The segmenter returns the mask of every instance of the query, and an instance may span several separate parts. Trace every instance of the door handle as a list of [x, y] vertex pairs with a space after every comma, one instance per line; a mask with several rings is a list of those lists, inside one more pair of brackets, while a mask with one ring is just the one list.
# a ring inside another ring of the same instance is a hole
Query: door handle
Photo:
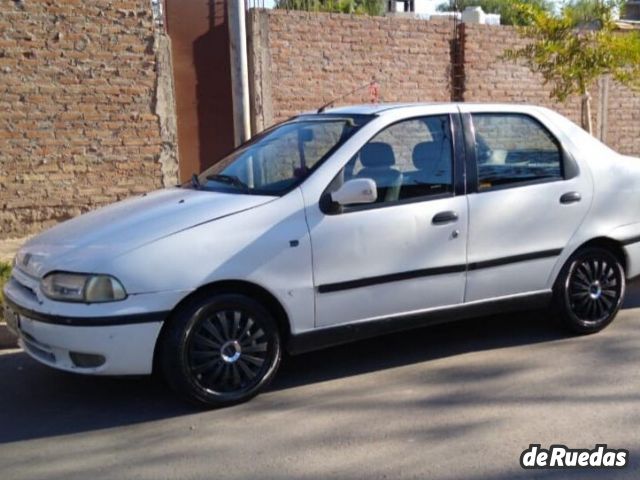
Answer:
[[453, 211], [444, 211], [436, 214], [432, 219], [432, 224], [439, 225], [456, 222], [458, 219], [458, 214]]
[[560, 197], [560, 203], [563, 204], [567, 204], [579, 202], [581, 200], [581, 196], [580, 193], [576, 192], [567, 192]]

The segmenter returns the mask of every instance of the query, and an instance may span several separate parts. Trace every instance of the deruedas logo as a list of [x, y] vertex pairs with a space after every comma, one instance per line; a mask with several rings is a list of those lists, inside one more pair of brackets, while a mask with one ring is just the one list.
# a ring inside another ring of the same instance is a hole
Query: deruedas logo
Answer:
[[593, 450], [585, 449], [571, 449], [564, 445], [552, 445], [547, 449], [541, 448], [541, 444], [530, 444], [529, 448], [523, 451], [520, 457], [520, 464], [523, 469], [546, 469], [569, 468], [622, 468], [628, 465], [629, 454], [628, 450], [622, 449], [609, 449], [606, 444], [597, 444]]

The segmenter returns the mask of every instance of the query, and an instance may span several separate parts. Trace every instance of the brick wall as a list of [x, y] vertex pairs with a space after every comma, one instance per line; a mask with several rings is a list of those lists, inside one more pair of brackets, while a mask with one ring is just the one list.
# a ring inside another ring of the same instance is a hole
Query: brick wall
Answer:
[[171, 128], [172, 118], [161, 118], [172, 113], [171, 82], [167, 82], [165, 67], [158, 66], [158, 58], [168, 58], [162, 51], [163, 37], [156, 29], [148, 0], [41, 0], [15, 1], [3, 0], [0, 6], [0, 238], [24, 235], [101, 205], [175, 181], [175, 140]]
[[[500, 58], [506, 48], [518, 48], [525, 44], [513, 27], [504, 26], [496, 27], [481, 25], [465, 24], [464, 29], [465, 70], [464, 101], [530, 103], [546, 106], [561, 113], [580, 125], [581, 98], [575, 96], [562, 103], [552, 100], [549, 95], [551, 90], [550, 86], [545, 86], [541, 75], [532, 73], [528, 68]], [[640, 94], [619, 85], [610, 79], [603, 78], [591, 89], [593, 130], [595, 135], [605, 141], [608, 145], [622, 153], [640, 156]], [[608, 93], [604, 94], [605, 83]]]
[[[334, 14], [252, 10], [250, 16], [250, 60], [252, 65], [254, 129], [258, 130], [305, 110], [316, 108], [323, 103], [375, 78], [380, 82], [382, 101], [450, 101], [454, 96], [451, 79], [453, 24], [449, 21], [431, 21], [394, 17], [376, 18]], [[580, 123], [580, 98], [572, 97], [562, 104], [549, 99], [550, 87], [543, 85], [542, 78], [525, 67], [500, 58], [505, 48], [514, 48], [524, 44], [513, 27], [464, 24], [464, 54], [462, 96], [464, 101], [532, 103], [552, 108]], [[594, 133], [619, 152], [640, 156], [640, 96], [608, 79], [608, 95], [603, 95], [604, 79], [591, 91]], [[367, 89], [338, 101], [337, 105], [370, 101]]]
[[[549, 96], [551, 88], [544, 85], [541, 75], [531, 73], [527, 67], [500, 58], [506, 48], [518, 49], [527, 43], [518, 37], [515, 28], [507, 26], [498, 27], [484, 25], [464, 24], [465, 74], [463, 100], [473, 102], [504, 102], [531, 103], [546, 106], [554, 109], [576, 122], [580, 123], [580, 98], [572, 98], [563, 104], [556, 104]], [[593, 106], [597, 105], [597, 92], [593, 92]]]
[[[447, 22], [429, 22], [413, 19], [355, 16], [339, 14], [296, 12], [280, 10], [254, 11], [251, 40], [258, 38], [262, 42], [254, 51], [259, 54], [268, 48], [267, 58], [262, 58], [268, 65], [261, 73], [271, 77], [262, 81], [270, 84], [271, 112], [266, 112], [266, 125], [285, 119], [302, 111], [317, 108], [325, 103], [375, 79], [381, 84], [381, 100], [386, 102], [403, 101], [449, 101], [450, 60], [449, 45], [451, 24]], [[338, 104], [367, 102], [371, 99], [366, 88], [339, 101]]]
[[608, 127], [604, 135], [604, 140], [607, 144], [612, 146], [622, 153], [640, 157], [640, 94], [620, 85], [610, 81], [610, 86], [607, 98], [607, 118]]
[[[148, 0], [5, 0], [0, 2], [0, 238], [25, 235], [93, 208], [135, 194], [176, 182], [177, 159], [170, 49], [165, 33], [155, 25]], [[451, 54], [452, 22], [390, 17], [373, 17], [318, 13], [252, 10], [248, 21], [254, 132], [302, 111], [315, 108], [377, 78], [382, 101], [448, 101], [453, 98]], [[526, 68], [499, 59], [503, 48], [521, 43], [513, 28], [465, 25], [464, 88], [462, 95], [465, 101], [527, 102], [549, 106], [578, 121], [580, 108], [578, 98], [559, 105], [549, 99], [549, 89]], [[593, 92], [594, 132], [622, 153], [640, 155], [640, 96], [612, 82], [603, 81]], [[337, 105], [370, 101], [366, 88], [337, 101]]]

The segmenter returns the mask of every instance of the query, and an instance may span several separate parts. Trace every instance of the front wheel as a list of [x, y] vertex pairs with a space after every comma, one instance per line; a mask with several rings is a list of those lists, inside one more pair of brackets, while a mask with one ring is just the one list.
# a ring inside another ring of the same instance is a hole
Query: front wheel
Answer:
[[276, 323], [271, 315], [261, 304], [246, 296], [235, 294], [221, 294], [192, 299], [177, 312], [162, 337], [161, 364], [165, 378], [171, 387], [191, 401], [211, 407], [227, 406], [248, 400], [265, 388], [276, 374], [281, 358], [281, 341]]
[[573, 332], [584, 334], [599, 332], [613, 321], [624, 300], [625, 290], [625, 275], [623, 267], [619, 259], [608, 250], [597, 247], [589, 247], [580, 250], [574, 254], [563, 268], [557, 281], [554, 293], [554, 303], [562, 323]]

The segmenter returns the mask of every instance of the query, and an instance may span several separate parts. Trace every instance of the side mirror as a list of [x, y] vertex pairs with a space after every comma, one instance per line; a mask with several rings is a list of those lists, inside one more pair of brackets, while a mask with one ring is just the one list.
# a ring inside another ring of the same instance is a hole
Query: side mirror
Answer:
[[340, 205], [361, 204], [372, 203], [376, 201], [377, 197], [377, 189], [376, 184], [372, 179], [366, 178], [359, 178], [355, 179], [352, 179], [346, 182], [337, 190], [331, 193], [331, 197], [332, 201]]

